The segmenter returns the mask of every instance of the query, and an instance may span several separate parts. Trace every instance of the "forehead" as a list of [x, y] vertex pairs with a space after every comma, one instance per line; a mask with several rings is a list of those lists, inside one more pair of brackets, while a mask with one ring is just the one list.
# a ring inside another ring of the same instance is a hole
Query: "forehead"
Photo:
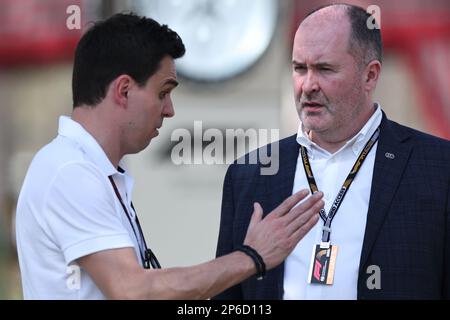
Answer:
[[301, 24], [296, 33], [293, 48], [293, 59], [300, 62], [314, 63], [319, 61], [324, 62], [330, 62], [327, 60], [340, 60], [349, 55], [349, 47], [350, 25], [348, 19], [344, 16], [314, 15], [309, 17]]
[[170, 56], [166, 56], [161, 60], [158, 68], [154, 74], [150, 77], [148, 82], [150, 82], [154, 85], [158, 85], [161, 86], [166, 84], [169, 83], [169, 84], [177, 80], [177, 78], [176, 69], [174, 61]]
[[162, 77], [163, 78], [167, 77], [171, 77], [176, 79], [176, 71], [174, 59], [169, 56], [165, 56], [160, 62], [159, 67], [154, 75], [158, 77]]

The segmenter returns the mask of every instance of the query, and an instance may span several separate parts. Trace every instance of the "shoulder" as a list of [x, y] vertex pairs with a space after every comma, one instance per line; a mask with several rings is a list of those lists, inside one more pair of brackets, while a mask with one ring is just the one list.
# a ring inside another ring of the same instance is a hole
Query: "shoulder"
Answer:
[[49, 175], [56, 172], [58, 168], [65, 166], [67, 163], [76, 162], [85, 162], [85, 156], [81, 147], [75, 143], [61, 136], [59, 136], [39, 150], [34, 157], [30, 165], [30, 170], [37, 170], [41, 172], [45, 172]]
[[421, 147], [431, 149], [435, 149], [440, 151], [444, 154], [450, 154], [450, 141], [418, 130], [402, 125], [396, 122], [391, 120], [387, 120], [387, 123], [391, 130], [396, 133], [400, 137], [411, 141], [415, 147]]
[[398, 147], [403, 145], [411, 147], [410, 164], [412, 165], [426, 168], [431, 172], [438, 172], [443, 176], [446, 172], [450, 174], [450, 168], [448, 164], [450, 163], [450, 141], [425, 133], [420, 131], [397, 123], [393, 121], [387, 120], [382, 127], [379, 143], [385, 146]]
[[261, 169], [270, 166], [272, 160], [276, 157], [284, 157], [298, 153], [298, 145], [296, 139], [296, 134], [282, 139], [263, 146], [250, 152], [239, 158], [232, 164], [228, 168], [226, 177], [231, 178], [243, 178], [245, 179], [256, 175], [260, 176]]
[[[38, 151], [31, 163], [26, 176], [23, 187], [23, 192], [28, 191], [41, 197], [46, 198], [52, 194], [57, 193], [61, 196], [65, 192], [72, 192], [76, 189], [78, 194], [88, 194], [103, 187], [105, 183], [106, 178], [100, 169], [92, 162], [88, 160], [81, 148], [72, 142], [64, 141], [64, 138], [58, 137]], [[54, 199], [58, 198], [53, 196]]]
[[[41, 229], [47, 230], [50, 223], [57, 217], [67, 216], [69, 221], [75, 219], [73, 213], [88, 208], [107, 207], [113, 193], [109, 189], [107, 177], [93, 163], [86, 160], [81, 151], [67, 146], [56, 146], [60, 142], [56, 139], [41, 149], [34, 158], [27, 173], [20, 192], [16, 210], [18, 225], [29, 224], [29, 219], [34, 218]], [[91, 215], [95, 210], [89, 210]]]

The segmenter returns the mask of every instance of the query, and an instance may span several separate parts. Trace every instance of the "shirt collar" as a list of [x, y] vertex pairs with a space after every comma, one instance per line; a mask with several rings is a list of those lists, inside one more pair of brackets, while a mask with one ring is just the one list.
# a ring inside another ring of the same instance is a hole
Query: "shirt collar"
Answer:
[[[83, 150], [88, 158], [107, 176], [116, 174], [120, 175], [124, 175], [124, 172], [119, 172], [113, 165], [102, 148], [94, 137], [88, 132], [77, 122], [67, 116], [61, 116], [59, 119], [59, 125], [58, 134], [71, 140], [78, 144]], [[119, 166], [123, 169], [125, 169], [122, 161], [120, 161]]]
[[[381, 106], [377, 103], [374, 104], [376, 109], [374, 113], [359, 132], [355, 136], [348, 140], [342, 148], [334, 154], [338, 153], [342, 150], [351, 147], [354, 154], [358, 155], [364, 147], [367, 142], [378, 127], [380, 126], [382, 118]], [[313, 154], [317, 151], [331, 156], [330, 153], [319, 146], [311, 140], [304, 130], [302, 122], [300, 123], [296, 139], [299, 144], [305, 147], [312, 156], [314, 158]]]

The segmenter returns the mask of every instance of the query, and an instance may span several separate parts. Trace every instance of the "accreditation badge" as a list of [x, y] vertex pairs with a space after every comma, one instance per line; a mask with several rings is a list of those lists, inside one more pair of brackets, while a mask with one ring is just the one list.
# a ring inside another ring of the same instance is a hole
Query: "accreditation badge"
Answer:
[[308, 283], [317, 284], [332, 285], [333, 283], [335, 267], [336, 260], [338, 248], [336, 245], [332, 245], [328, 242], [314, 245], [311, 259], [309, 274], [308, 279]]

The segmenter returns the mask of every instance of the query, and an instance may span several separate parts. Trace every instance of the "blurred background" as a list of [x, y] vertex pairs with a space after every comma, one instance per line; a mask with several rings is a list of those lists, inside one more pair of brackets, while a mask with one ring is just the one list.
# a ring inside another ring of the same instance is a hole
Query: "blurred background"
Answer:
[[[330, 1], [298, 0], [164, 0], [131, 1], [0, 0], [0, 299], [21, 299], [22, 295], [15, 248], [14, 219], [16, 202], [28, 166], [36, 151], [56, 136], [59, 115], [71, 113], [71, 79], [73, 52], [79, 38], [92, 21], [105, 18], [117, 12], [134, 11], [167, 24], [181, 35], [187, 48], [187, 55], [177, 62], [181, 85], [173, 93], [176, 117], [166, 120], [158, 138], [144, 151], [127, 159], [128, 168], [135, 177], [134, 202], [140, 217], [147, 240], [164, 267], [189, 265], [204, 262], [214, 257], [219, 227], [222, 185], [227, 165], [174, 165], [170, 158], [171, 150], [176, 142], [171, 141], [171, 133], [179, 127], [193, 131], [194, 121], [202, 121], [203, 130], [214, 127], [220, 130], [242, 128], [280, 129], [280, 138], [296, 133], [298, 124], [291, 84], [291, 49], [293, 36], [300, 21], [311, 9]], [[450, 140], [450, 0], [369, 1], [346, 1], [366, 8], [372, 5], [378, 6], [384, 45], [384, 63], [375, 98], [390, 118], [409, 126]]]

